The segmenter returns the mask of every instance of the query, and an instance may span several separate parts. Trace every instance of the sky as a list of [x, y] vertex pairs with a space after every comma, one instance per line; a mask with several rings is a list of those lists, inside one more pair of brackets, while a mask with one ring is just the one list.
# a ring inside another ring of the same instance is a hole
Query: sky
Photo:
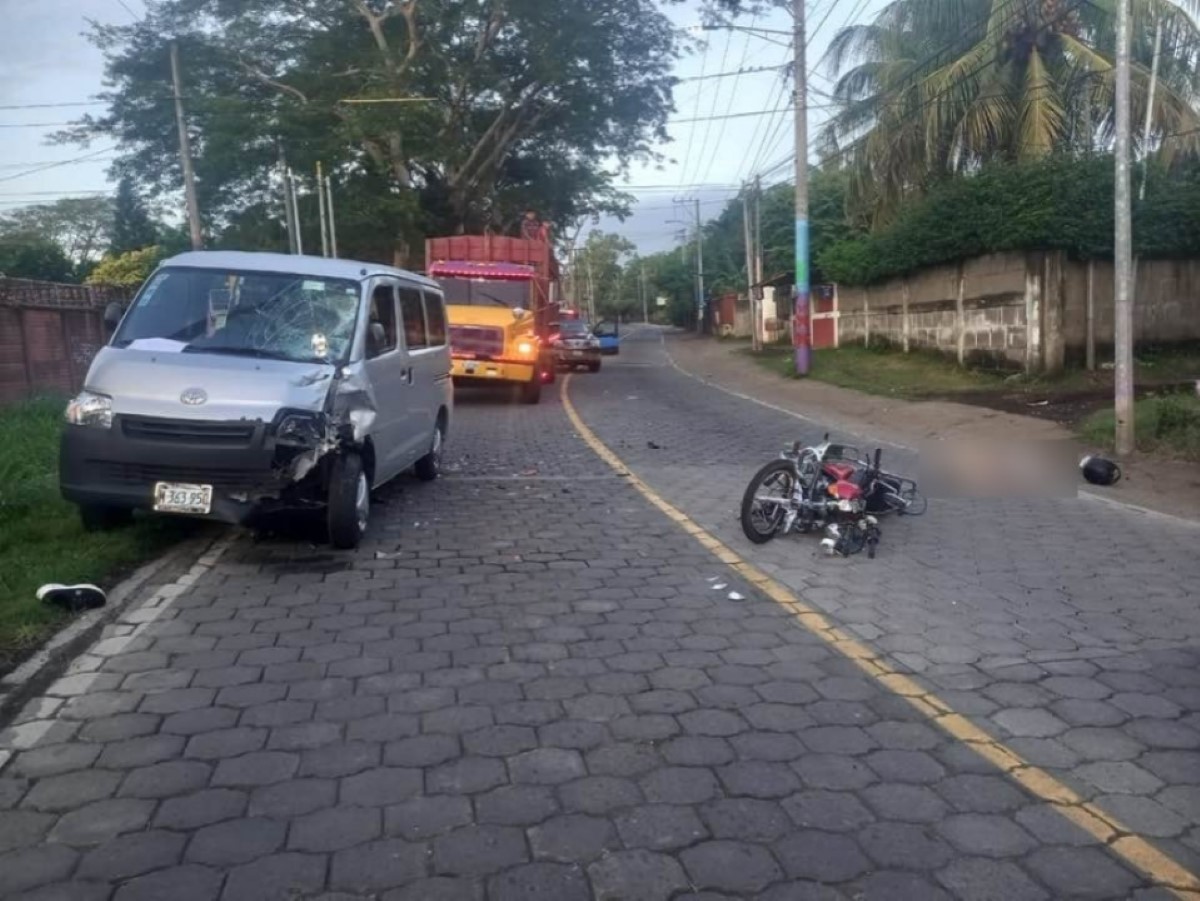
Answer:
[[[782, 66], [792, 58], [788, 34], [791, 27], [790, 13], [777, 9], [769, 15], [737, 22], [740, 29], [696, 33], [700, 45], [677, 63], [675, 75], [682, 80], [675, 93], [676, 110], [667, 127], [673, 141], [658, 148], [667, 158], [659, 164], [634, 167], [622, 187], [638, 198], [634, 213], [622, 223], [604, 219], [598, 228], [623, 233], [645, 254], [673, 247], [683, 218], [694, 221], [695, 207], [677, 207], [674, 202], [700, 200], [702, 220], [716, 216], [742, 183], [762, 173], [767, 184], [791, 177], [786, 162], [794, 147], [789, 86], [784, 84]], [[6, 26], [0, 33], [0, 213], [25, 204], [115, 190], [105, 172], [112, 157], [103, 141], [82, 149], [73, 145], [47, 146], [47, 137], [72, 119], [86, 112], [101, 113], [104, 107], [90, 105], [23, 108], [35, 104], [85, 104], [102, 88], [103, 56], [84, 37], [88, 20], [122, 24], [144, 11], [142, 0], [0, 0]], [[886, 0], [808, 0], [811, 137], [824, 117], [822, 93], [831, 89], [828, 70], [819, 63], [830, 39], [845, 23], [871, 17]], [[698, 1], [668, 7], [666, 12], [680, 29], [690, 29], [700, 24]], [[740, 71], [742, 75], [712, 78], [714, 74]], [[66, 163], [36, 172], [30, 170], [59, 162]], [[73, 161], [91, 152], [92, 159]]]

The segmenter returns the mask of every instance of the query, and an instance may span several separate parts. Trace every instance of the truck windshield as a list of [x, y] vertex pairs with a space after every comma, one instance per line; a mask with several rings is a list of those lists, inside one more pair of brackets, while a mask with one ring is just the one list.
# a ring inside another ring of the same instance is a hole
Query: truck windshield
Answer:
[[530, 291], [528, 282], [496, 280], [477, 280], [453, 278], [440, 278], [436, 280], [442, 285], [448, 305], [469, 306], [497, 306], [530, 308]]
[[333, 362], [347, 359], [355, 330], [361, 286], [353, 280], [309, 277], [294, 274], [208, 269], [169, 268], [158, 271], [141, 290], [113, 339], [114, 346], [257, 357], [306, 362]]

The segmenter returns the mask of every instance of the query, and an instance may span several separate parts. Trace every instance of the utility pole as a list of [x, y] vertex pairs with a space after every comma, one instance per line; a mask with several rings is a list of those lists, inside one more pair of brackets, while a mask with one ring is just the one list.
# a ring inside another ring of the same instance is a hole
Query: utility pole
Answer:
[[763, 289], [763, 252], [761, 240], [761, 177], [756, 175], [754, 191], [754, 219], [752, 241], [754, 249], [754, 278], [756, 286], [754, 290], [755, 301], [760, 319], [763, 317], [762, 309]]
[[318, 161], [316, 165], [316, 179], [318, 199], [322, 256], [329, 257], [328, 231], [326, 217], [326, 198], [322, 168], [322, 164]]
[[1115, 414], [1115, 445], [1117, 454], [1122, 457], [1132, 453], [1135, 445], [1133, 395], [1132, 286], [1131, 282], [1132, 252], [1130, 178], [1130, 77], [1130, 0], [1118, 0], [1116, 41], [1115, 178], [1115, 231], [1114, 254], [1115, 343], [1114, 350], [1115, 374], [1114, 408]]
[[[589, 321], [594, 324], [596, 323], [594, 285], [591, 255], [589, 251], [586, 256], [586, 260], [588, 287], [588, 301]], [[588, 248], [585, 247], [585, 253]]]
[[795, 95], [794, 101], [795, 179], [795, 292], [793, 303], [793, 342], [795, 367], [797, 375], [807, 375], [810, 367], [811, 341], [809, 324], [810, 316], [808, 191], [806, 39], [805, 0], [793, 0], [794, 30], [794, 63]]
[[296, 248], [297, 224], [294, 217], [294, 210], [292, 205], [289, 172], [284, 154], [281, 147], [280, 153], [279, 170], [283, 193], [283, 200], [285, 227], [287, 232], [289, 253], [294, 254], [298, 252]]
[[646, 287], [645, 268], [644, 263], [639, 265], [640, 275], [640, 286], [643, 314], [643, 318], [644, 324], [649, 324], [648, 307], [648, 301]]
[[750, 314], [752, 334], [752, 350], [756, 351], [760, 350], [758, 325], [754, 292], [754, 259], [751, 219], [751, 199], [749, 185], [743, 187], [743, 230], [747, 284], [747, 296]]
[[180, 158], [184, 181], [185, 194], [192, 248], [197, 251], [203, 248], [203, 240], [189, 140], [182, 103], [180, 69], [177, 43], [172, 41], [170, 45], [170, 55], [175, 113], [180, 145]]
[[326, 205], [328, 218], [330, 249], [330, 255], [334, 258], [338, 257], [333, 193], [331, 176], [326, 175], [325, 179]]
[[695, 198], [694, 203], [696, 235], [697, 267], [697, 333], [703, 333], [705, 313], [704, 267], [703, 262], [703, 239], [700, 215], [700, 203], [699, 198]]
[[299, 255], [303, 254], [302, 232], [295, 176], [290, 167], [286, 170], [289, 201], [292, 211], [292, 217], [295, 224], [295, 252]]

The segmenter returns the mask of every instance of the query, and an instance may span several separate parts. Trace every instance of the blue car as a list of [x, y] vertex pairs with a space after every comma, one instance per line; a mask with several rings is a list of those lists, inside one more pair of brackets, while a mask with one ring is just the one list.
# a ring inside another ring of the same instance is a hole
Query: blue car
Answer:
[[600, 350], [602, 355], [617, 355], [619, 351], [619, 323], [606, 320], [598, 322], [592, 331], [594, 336], [600, 341]]

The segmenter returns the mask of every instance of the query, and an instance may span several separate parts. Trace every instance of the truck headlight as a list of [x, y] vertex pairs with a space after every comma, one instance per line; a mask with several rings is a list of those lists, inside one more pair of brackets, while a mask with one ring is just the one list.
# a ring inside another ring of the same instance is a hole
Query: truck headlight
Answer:
[[65, 419], [68, 424], [79, 426], [89, 426], [107, 429], [111, 428], [113, 419], [112, 399], [108, 396], [84, 390], [68, 403], [65, 413]]
[[527, 340], [522, 340], [517, 345], [517, 351], [519, 355], [526, 356], [533, 355], [536, 349], [536, 345], [533, 341]]

